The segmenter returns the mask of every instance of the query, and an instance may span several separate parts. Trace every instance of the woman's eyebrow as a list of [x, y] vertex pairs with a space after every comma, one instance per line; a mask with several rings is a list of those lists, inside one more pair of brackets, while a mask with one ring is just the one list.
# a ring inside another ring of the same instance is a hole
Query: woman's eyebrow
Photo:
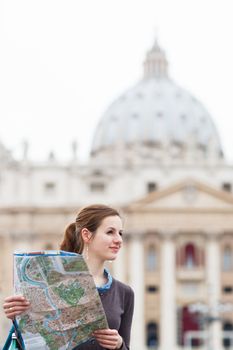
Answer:
[[[107, 228], [108, 230], [111, 229], [115, 231], [117, 231], [117, 228], [111, 227], [111, 226]], [[120, 228], [119, 232], [123, 232], [122, 228], [121, 230]]]

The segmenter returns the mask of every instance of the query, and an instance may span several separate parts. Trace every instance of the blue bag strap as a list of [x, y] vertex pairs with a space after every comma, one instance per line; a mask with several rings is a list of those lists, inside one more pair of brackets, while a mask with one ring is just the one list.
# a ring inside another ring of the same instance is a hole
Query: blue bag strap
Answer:
[[12, 334], [15, 333], [20, 347], [22, 350], [26, 350], [25, 345], [23, 339], [23, 338], [20, 331], [17, 323], [16, 320], [11, 321], [13, 322], [12, 326], [10, 330], [5, 343], [2, 349], [3, 350], [8, 350], [11, 344], [12, 338]]
[[19, 329], [18, 324], [15, 318], [12, 322], [13, 322], [13, 330], [14, 328], [13, 332], [15, 332], [19, 345], [21, 349], [21, 350], [25, 350], [26, 349], [25, 346], [23, 339], [23, 338]]

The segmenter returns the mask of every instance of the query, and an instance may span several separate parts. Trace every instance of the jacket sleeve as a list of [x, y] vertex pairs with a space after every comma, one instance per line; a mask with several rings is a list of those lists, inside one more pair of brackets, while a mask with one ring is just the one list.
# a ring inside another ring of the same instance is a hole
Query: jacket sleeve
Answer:
[[130, 337], [132, 321], [134, 308], [134, 294], [133, 290], [129, 287], [129, 291], [128, 289], [127, 294], [125, 297], [124, 304], [124, 312], [121, 319], [121, 323], [120, 327], [119, 332], [123, 340], [123, 344], [122, 345], [121, 350], [129, 350], [130, 348]]

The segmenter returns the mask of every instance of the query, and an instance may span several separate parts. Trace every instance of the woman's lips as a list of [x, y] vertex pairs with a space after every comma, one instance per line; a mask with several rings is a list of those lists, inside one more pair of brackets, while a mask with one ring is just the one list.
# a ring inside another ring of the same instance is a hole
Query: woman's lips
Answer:
[[111, 250], [116, 253], [119, 251], [119, 247], [110, 247]]

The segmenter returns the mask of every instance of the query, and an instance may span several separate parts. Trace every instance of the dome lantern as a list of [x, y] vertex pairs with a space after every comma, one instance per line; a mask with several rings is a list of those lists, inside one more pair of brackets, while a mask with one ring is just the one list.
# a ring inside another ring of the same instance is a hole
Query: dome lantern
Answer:
[[164, 51], [159, 47], [157, 39], [156, 39], [152, 48], [147, 54], [146, 57], [144, 64], [144, 77], [145, 79], [157, 77], [155, 78], [163, 78], [168, 76], [168, 63]]

